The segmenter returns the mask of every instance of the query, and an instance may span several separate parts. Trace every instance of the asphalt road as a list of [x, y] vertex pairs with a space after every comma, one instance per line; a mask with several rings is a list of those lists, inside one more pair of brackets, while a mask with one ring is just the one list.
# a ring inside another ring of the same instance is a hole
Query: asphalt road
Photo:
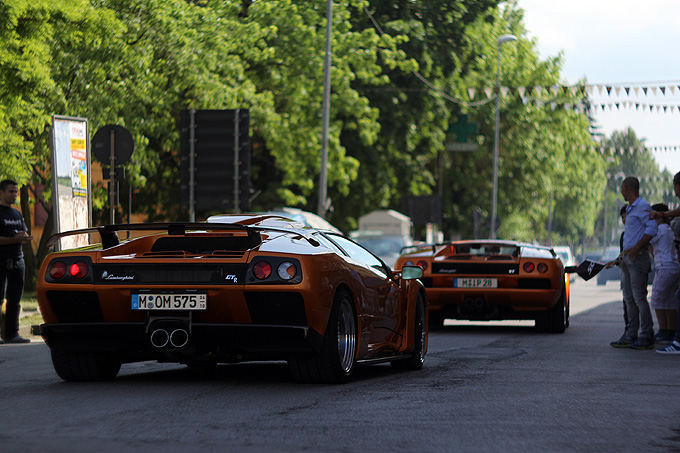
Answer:
[[579, 279], [573, 287], [571, 326], [565, 334], [538, 334], [531, 327], [514, 325], [478, 326], [450, 326], [430, 336], [430, 348], [423, 371], [401, 372], [382, 365], [360, 369], [354, 380], [344, 385], [300, 385], [291, 381], [284, 363], [223, 365], [210, 377], [197, 376], [180, 366], [147, 362], [125, 365], [114, 382], [77, 384], [61, 382], [53, 370], [45, 344], [0, 345], [0, 452], [164, 452], [187, 451], [215, 452], [314, 451], [348, 452], [397, 451], [584, 451], [680, 451], [680, 357], [663, 356], [652, 351], [615, 350], [607, 344], [621, 334], [623, 326], [618, 282], [610, 282], [605, 289]]

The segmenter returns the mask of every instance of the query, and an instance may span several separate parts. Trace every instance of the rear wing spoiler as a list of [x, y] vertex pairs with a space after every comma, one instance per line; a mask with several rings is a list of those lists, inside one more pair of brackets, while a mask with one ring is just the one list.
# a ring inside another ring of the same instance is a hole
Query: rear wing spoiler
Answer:
[[185, 235], [190, 231], [246, 231], [250, 242], [250, 249], [263, 243], [259, 231], [272, 231], [297, 234], [316, 247], [321, 244], [311, 236], [309, 232], [296, 229], [256, 226], [231, 223], [174, 222], [172, 223], [159, 223], [125, 224], [105, 225], [97, 227], [67, 231], [54, 234], [49, 238], [47, 245], [49, 247], [53, 245], [61, 238], [74, 235], [98, 233], [100, 237], [103, 250], [120, 245], [120, 240], [117, 235], [117, 231], [166, 231], [170, 235]]
[[400, 249], [400, 255], [408, 252], [423, 251], [427, 250], [427, 249], [431, 248], [433, 253], [435, 252], [437, 247], [442, 246], [446, 246], [452, 244], [453, 241], [443, 242], [437, 243], [421, 244], [415, 245], [405, 246]]

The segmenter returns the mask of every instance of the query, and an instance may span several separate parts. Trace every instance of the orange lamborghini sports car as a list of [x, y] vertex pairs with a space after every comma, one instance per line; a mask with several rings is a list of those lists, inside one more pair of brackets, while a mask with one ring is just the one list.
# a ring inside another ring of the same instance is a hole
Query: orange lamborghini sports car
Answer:
[[441, 327], [445, 319], [478, 320], [534, 319], [538, 330], [561, 333], [569, 326], [569, 278], [561, 261], [551, 248], [512, 241], [494, 240], [468, 240], [408, 247], [397, 261], [395, 269], [401, 269], [414, 264], [422, 268], [424, 272], [422, 280], [426, 288], [430, 328]]
[[[39, 276], [37, 295], [44, 322], [38, 330], [50, 348], [54, 369], [62, 379], [72, 381], [113, 379], [123, 363], [148, 360], [183, 363], [191, 367], [209, 368], [219, 363], [253, 360], [286, 360], [294, 379], [304, 382], [344, 382], [358, 365], [389, 361], [397, 368], [420, 369], [427, 349], [425, 290], [418, 279], [423, 273], [416, 265], [393, 273], [382, 261], [356, 243], [339, 234], [307, 228], [288, 219], [245, 215], [231, 218], [229, 223], [184, 223], [111, 225], [56, 234], [52, 240], [75, 234], [90, 234], [96, 243], [86, 247], [49, 254], [42, 264]], [[120, 240], [117, 233], [130, 230], [133, 239]]]

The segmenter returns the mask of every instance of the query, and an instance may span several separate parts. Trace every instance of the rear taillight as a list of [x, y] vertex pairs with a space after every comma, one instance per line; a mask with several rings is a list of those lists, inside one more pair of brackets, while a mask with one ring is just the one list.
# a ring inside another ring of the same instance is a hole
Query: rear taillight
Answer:
[[546, 273], [548, 270], [548, 265], [544, 263], [539, 263], [537, 267], [538, 272], [541, 273]]
[[253, 273], [255, 277], [261, 280], [268, 278], [271, 275], [272, 269], [271, 265], [265, 261], [260, 261], [254, 265], [253, 269]]
[[295, 277], [297, 273], [297, 267], [292, 263], [287, 261], [282, 263], [278, 266], [277, 273], [280, 278], [284, 280], [289, 280]]
[[523, 269], [526, 273], [530, 273], [534, 271], [535, 269], [535, 265], [531, 262], [525, 262], [523, 265]]
[[80, 261], [73, 264], [69, 268], [69, 274], [73, 277], [78, 278], [76, 279], [81, 279], [87, 276], [88, 272], [88, 264], [82, 261]]
[[48, 273], [51, 278], [56, 280], [60, 279], [64, 277], [66, 273], [66, 263], [59, 261], [55, 261], [50, 264], [48, 269]]
[[416, 263], [422, 270], [426, 270], [428, 266], [428, 265], [427, 261], [421, 260]]

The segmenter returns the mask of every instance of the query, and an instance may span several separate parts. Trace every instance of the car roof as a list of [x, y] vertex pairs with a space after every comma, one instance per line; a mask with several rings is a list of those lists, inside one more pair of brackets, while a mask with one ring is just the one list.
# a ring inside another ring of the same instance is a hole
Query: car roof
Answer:
[[[296, 227], [303, 227], [313, 228], [322, 231], [327, 231], [343, 235], [343, 233], [323, 218], [315, 214], [295, 208], [289, 208], [285, 207], [269, 211], [243, 214], [221, 214], [208, 217], [207, 221], [213, 223], [238, 223], [249, 222], [246, 224], [255, 224], [252, 222], [262, 222], [267, 221], [269, 225], [273, 221], [296, 223]], [[275, 216], [278, 220], [266, 220]]]

